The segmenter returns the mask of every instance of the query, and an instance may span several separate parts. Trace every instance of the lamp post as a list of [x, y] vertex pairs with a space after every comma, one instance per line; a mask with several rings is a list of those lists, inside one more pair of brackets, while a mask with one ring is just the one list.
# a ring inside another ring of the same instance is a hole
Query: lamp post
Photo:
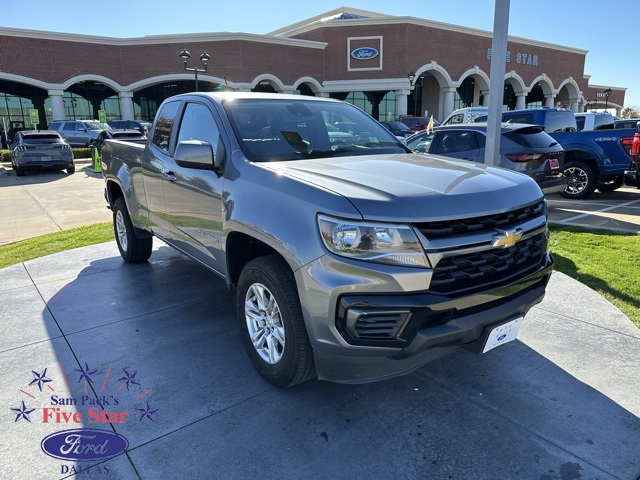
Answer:
[[609, 96], [612, 91], [612, 89], [610, 88], [608, 88], [604, 90], [605, 100], [605, 112], [609, 111], [608, 110], [608, 100]]
[[417, 110], [417, 85], [419, 81], [422, 86], [422, 82], [426, 75], [422, 74], [416, 77], [415, 72], [412, 71], [407, 75], [410, 82], [411, 87], [414, 87], [414, 116], [419, 116]]
[[195, 78], [195, 91], [198, 92], [198, 73], [206, 73], [208, 70], [208, 63], [211, 58], [207, 53], [202, 53], [199, 57], [203, 65], [202, 69], [195, 67], [188, 67], [187, 63], [191, 55], [186, 49], [183, 49], [179, 55], [183, 62], [184, 70], [194, 72]]

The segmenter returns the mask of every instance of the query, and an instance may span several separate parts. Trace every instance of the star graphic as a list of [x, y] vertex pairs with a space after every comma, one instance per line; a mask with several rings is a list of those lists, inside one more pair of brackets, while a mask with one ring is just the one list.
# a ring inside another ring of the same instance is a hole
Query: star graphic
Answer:
[[90, 368], [89, 368], [87, 363], [85, 361], [85, 369], [79, 368], [81, 369], [74, 369], [75, 371], [80, 373], [81, 374], [79, 379], [78, 382], [79, 384], [84, 378], [87, 382], [92, 383], [90, 376], [96, 373], [98, 369], [91, 371], [90, 372]]
[[129, 390], [129, 388], [130, 384], [139, 385], [141, 384], [134, 380], [135, 377], [137, 373], [137, 371], [136, 371], [131, 374], [130, 374], [124, 369], [123, 369], [125, 376], [117, 380], [120, 381], [125, 381], [127, 390]]
[[142, 409], [141, 408], [137, 408], [138, 411], [143, 412], [139, 420], [140, 422], [145, 417], [152, 421], [153, 421], [152, 415], [159, 410], [157, 408], [153, 410], [152, 410], [147, 401], [146, 406], [146, 408]]
[[53, 380], [47, 378], [46, 376], [47, 368], [45, 368], [43, 372], [39, 374], [35, 371], [32, 371], [34, 378], [28, 385], [32, 385], [37, 383], [39, 390], [42, 391], [42, 387], [44, 383], [47, 383], [52, 381]]
[[34, 409], [27, 410], [27, 408], [23, 400], [21, 408], [11, 408], [11, 410], [17, 413], [17, 415], [15, 421], [16, 423], [19, 419], [23, 418], [29, 422], [30, 424], [29, 414], [36, 410]]

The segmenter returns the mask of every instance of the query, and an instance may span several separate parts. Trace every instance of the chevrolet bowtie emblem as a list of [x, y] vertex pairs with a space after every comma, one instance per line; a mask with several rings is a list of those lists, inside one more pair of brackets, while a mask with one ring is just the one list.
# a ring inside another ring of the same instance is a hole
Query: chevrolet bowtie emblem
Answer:
[[493, 242], [492, 247], [497, 248], [508, 248], [514, 246], [521, 238], [523, 234], [523, 229], [513, 229], [511, 230], [499, 230], [498, 233], [493, 236]]

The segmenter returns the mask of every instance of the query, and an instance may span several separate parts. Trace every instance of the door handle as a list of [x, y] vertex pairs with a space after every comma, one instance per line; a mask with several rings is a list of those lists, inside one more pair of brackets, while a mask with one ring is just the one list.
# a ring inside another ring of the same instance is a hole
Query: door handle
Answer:
[[167, 172], [163, 172], [163, 175], [165, 179], [171, 182], [176, 182], [177, 180], [177, 178], [173, 172], [169, 171]]

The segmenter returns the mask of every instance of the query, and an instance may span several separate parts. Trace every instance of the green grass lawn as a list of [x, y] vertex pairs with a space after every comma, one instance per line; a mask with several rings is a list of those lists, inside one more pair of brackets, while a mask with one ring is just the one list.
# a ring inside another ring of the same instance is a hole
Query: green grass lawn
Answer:
[[551, 234], [550, 249], [554, 257], [556, 270], [566, 274], [597, 291], [624, 312], [640, 328], [640, 235], [631, 233], [618, 233], [602, 230], [594, 230], [577, 227], [550, 225]]
[[[556, 262], [555, 269], [566, 274], [597, 291], [624, 312], [640, 328], [640, 235], [557, 225], [552, 225], [550, 248]], [[58, 232], [6, 245], [0, 246], [0, 268], [35, 258], [83, 246], [114, 240], [112, 223], [101, 223], [95, 225]]]
[[115, 240], [112, 223], [106, 222], [48, 234], [0, 246], [0, 268], [19, 263], [35, 258], [84, 246]]

